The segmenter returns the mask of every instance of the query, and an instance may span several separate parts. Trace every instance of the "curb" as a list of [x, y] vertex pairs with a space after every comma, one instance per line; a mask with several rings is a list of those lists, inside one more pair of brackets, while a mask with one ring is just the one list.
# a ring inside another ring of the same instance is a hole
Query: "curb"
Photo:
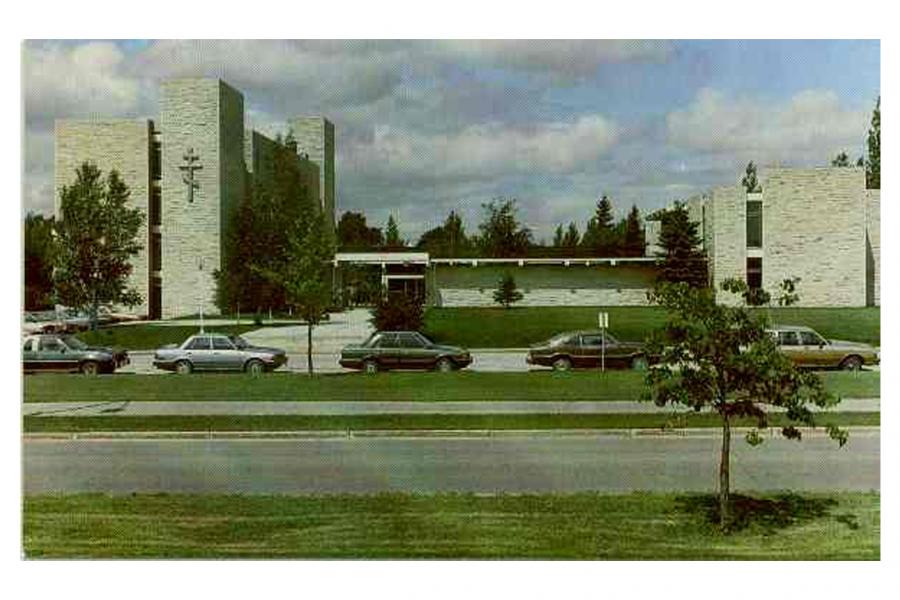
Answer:
[[[719, 438], [721, 434], [717, 427], [673, 430], [649, 429], [571, 429], [549, 430], [349, 430], [253, 431], [205, 431], [171, 432], [159, 431], [137, 432], [84, 432], [72, 433], [60, 432], [22, 433], [23, 440], [51, 440], [55, 441], [98, 440], [150, 440], [163, 439], [186, 440], [281, 439], [286, 440], [376, 438], [392, 439], [439, 438], [493, 438], [497, 439], [551, 437], [559, 438], [572, 437], [661, 438], [673, 439], [696, 438]], [[868, 435], [880, 433], [880, 427], [870, 426], [846, 427], [850, 433]], [[806, 429], [801, 430], [804, 436], [810, 438], [825, 438], [829, 436], [821, 427], [812, 430]], [[762, 434], [768, 438], [780, 438], [779, 429], [770, 428]], [[741, 435], [753, 430], [750, 428], [736, 428], [731, 431], [736, 435]]]

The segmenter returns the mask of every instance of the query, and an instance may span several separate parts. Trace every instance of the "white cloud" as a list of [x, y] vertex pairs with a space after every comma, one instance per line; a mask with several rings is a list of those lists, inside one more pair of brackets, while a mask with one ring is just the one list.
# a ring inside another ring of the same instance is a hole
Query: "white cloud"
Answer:
[[826, 90], [811, 90], [803, 91], [780, 103], [768, 103], [760, 99], [747, 97], [731, 98], [717, 90], [703, 89], [687, 108], [671, 112], [667, 117], [668, 135], [670, 144], [690, 150], [753, 159], [758, 163], [775, 162], [824, 164], [839, 151], [846, 150], [852, 155], [864, 142], [869, 115], [866, 109], [855, 110], [842, 106], [836, 94]]
[[540, 123], [526, 128], [508, 126], [497, 123], [470, 126], [450, 134], [426, 134], [384, 126], [376, 127], [373, 139], [345, 149], [345, 168], [371, 176], [459, 178], [497, 178], [514, 174], [561, 174], [577, 172], [596, 162], [607, 153], [618, 137], [616, 125], [601, 115], [586, 115], [573, 122]]

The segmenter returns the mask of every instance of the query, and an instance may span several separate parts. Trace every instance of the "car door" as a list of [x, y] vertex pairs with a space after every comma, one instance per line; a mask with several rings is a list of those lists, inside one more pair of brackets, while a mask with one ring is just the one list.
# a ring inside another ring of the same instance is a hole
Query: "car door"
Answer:
[[212, 347], [210, 363], [210, 368], [218, 370], [239, 370], [243, 369], [244, 352], [237, 349], [226, 336], [211, 336]]
[[38, 338], [27, 338], [23, 345], [23, 369], [26, 371], [39, 371], [42, 365], [38, 359]]
[[777, 332], [777, 342], [782, 352], [797, 366], [810, 366], [805, 355], [796, 331], [786, 331], [782, 330]]
[[810, 365], [818, 367], [835, 366], [839, 363], [840, 359], [833, 356], [831, 354], [829, 345], [819, 335], [812, 331], [799, 331], [800, 344], [803, 349], [803, 353]]
[[41, 364], [41, 370], [62, 371], [77, 370], [78, 366], [78, 358], [56, 335], [49, 335], [40, 337], [38, 352], [38, 360]]
[[397, 368], [414, 368], [418, 369], [429, 368], [433, 365], [435, 358], [434, 353], [429, 350], [425, 341], [413, 332], [402, 332], [397, 335], [399, 346], [397, 353]]
[[373, 353], [381, 367], [386, 368], [393, 368], [397, 366], [398, 362], [398, 346], [397, 335], [394, 333], [382, 333], [373, 348]]
[[185, 348], [185, 356], [189, 359], [192, 364], [194, 369], [199, 371], [210, 370], [213, 365], [210, 336], [197, 336], [191, 339]]

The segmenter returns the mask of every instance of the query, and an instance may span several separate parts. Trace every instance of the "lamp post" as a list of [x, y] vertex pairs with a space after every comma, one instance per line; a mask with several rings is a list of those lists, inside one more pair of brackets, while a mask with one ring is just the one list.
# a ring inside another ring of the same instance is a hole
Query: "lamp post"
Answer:
[[[200, 282], [199, 280], [198, 290], [203, 290], [202, 282], [203, 274], [202, 276], [203, 269], [203, 257], [201, 256], [198, 260], [198, 271]], [[203, 316], [203, 306], [202, 295], [199, 304], [200, 332], [201, 334], [204, 333]]]

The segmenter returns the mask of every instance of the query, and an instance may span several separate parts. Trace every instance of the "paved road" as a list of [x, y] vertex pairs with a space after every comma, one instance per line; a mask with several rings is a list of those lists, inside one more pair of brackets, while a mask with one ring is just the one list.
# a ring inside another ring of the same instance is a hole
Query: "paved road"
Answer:
[[[649, 402], [610, 401], [606, 402], [584, 401], [559, 402], [555, 401], [515, 401], [415, 402], [399, 401], [389, 402], [371, 401], [353, 402], [251, 401], [247, 402], [229, 401], [179, 401], [137, 402], [120, 401], [116, 402], [86, 402], [30, 403], [23, 404], [23, 414], [30, 416], [44, 415], [65, 416], [235, 415], [354, 415], [377, 414], [602, 414], [625, 413], [672, 413], [672, 407], [660, 408]], [[845, 400], [833, 409], [845, 412], [879, 412], [880, 398], [870, 399]]]
[[[683, 490], [710, 491], [715, 490], [719, 442], [716, 436], [684, 437], [631, 437], [608, 435], [549, 436], [540, 434], [490, 438], [394, 438], [151, 440], [59, 440], [26, 438], [23, 444], [23, 477], [25, 494], [94, 492], [247, 493], [301, 494], [320, 493], [371, 493], [387, 491], [497, 493], [601, 491], [609, 492]], [[733, 485], [736, 490], [879, 490], [879, 434], [877, 430], [854, 430], [847, 446], [841, 449], [825, 437], [812, 436], [799, 443], [773, 437], [757, 449], [738, 442], [733, 451]]]

